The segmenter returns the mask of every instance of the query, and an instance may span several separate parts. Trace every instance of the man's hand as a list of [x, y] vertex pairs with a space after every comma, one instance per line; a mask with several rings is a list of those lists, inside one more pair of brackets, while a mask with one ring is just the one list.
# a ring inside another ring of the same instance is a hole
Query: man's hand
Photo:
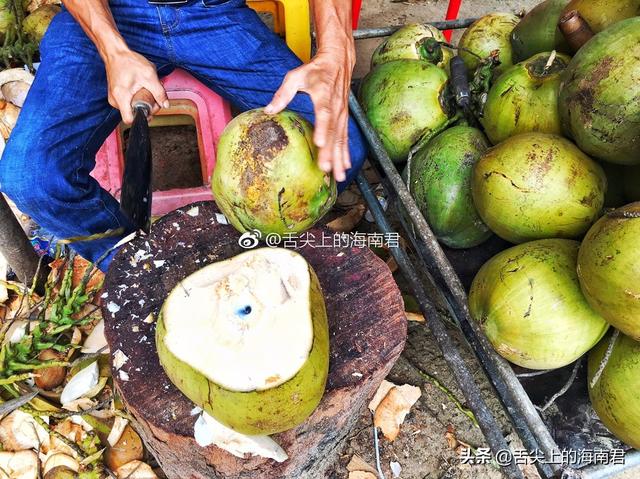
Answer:
[[291, 102], [297, 92], [304, 92], [310, 95], [314, 106], [315, 116], [314, 142], [319, 149], [318, 163], [321, 169], [327, 172], [333, 171], [336, 181], [345, 181], [345, 171], [351, 167], [348, 146], [348, 102], [351, 78], [355, 62], [355, 49], [351, 29], [351, 0], [315, 0], [312, 4], [316, 26], [319, 48], [312, 61], [289, 72], [270, 103], [265, 109], [266, 113], [273, 114], [281, 111]]
[[169, 108], [169, 101], [167, 95], [158, 77], [155, 67], [141, 55], [129, 50], [123, 54], [119, 54], [111, 61], [108, 57], [105, 63], [109, 88], [108, 97], [109, 103], [120, 111], [123, 121], [127, 124], [131, 124], [134, 118], [131, 105], [134, 95], [143, 88], [147, 89], [154, 97], [155, 103], [152, 107], [151, 115], [157, 113], [161, 107]]
[[154, 65], [140, 55], [130, 50], [123, 38], [118, 31], [109, 7], [109, 0], [63, 0], [64, 4], [80, 25], [95, 45], [105, 64], [108, 83], [108, 102], [120, 111], [123, 121], [128, 124], [133, 123], [132, 100], [134, 95], [143, 88], [147, 89], [153, 96], [155, 100], [151, 114], [155, 114], [162, 107], [169, 107], [169, 102], [165, 91], [159, 80]]

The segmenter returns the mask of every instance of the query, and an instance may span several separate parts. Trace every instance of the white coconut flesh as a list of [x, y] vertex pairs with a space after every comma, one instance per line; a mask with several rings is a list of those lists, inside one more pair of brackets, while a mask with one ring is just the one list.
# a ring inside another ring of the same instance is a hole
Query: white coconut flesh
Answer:
[[244, 392], [274, 388], [294, 377], [308, 359], [313, 343], [313, 329], [310, 299], [311, 280], [308, 264], [302, 256], [289, 250], [272, 248], [263, 248], [246, 252], [228, 260], [207, 266], [183, 280], [169, 295], [163, 307], [163, 320], [166, 331], [164, 338], [165, 346], [175, 357], [189, 365], [214, 383], [228, 390]]

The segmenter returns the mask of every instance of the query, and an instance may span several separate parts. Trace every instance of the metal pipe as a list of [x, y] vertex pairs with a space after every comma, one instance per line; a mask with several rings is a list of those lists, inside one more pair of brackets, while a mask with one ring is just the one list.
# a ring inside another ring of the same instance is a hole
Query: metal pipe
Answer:
[[[460, 281], [423, 216], [417, 207], [407, 188], [377, 135], [352, 92], [349, 98], [349, 105], [352, 113], [367, 140], [370, 147], [370, 152], [385, 173], [393, 189], [406, 209], [408, 217], [415, 226], [419, 239], [424, 245], [424, 250], [437, 275], [436, 279], [441, 280], [451, 298], [451, 303], [459, 323], [466, 322], [474, 332], [477, 342], [477, 347], [482, 349], [493, 364], [497, 373], [505, 385], [510, 402], [517, 405], [527, 425], [535, 437], [545, 458], [550, 462], [559, 449], [521, 384], [506, 361], [497, 355], [477, 323], [473, 321], [468, 310], [466, 293]], [[556, 471], [561, 470], [561, 465], [550, 465]]]
[[[360, 29], [353, 31], [353, 36], [356, 40], [389, 36], [404, 25], [395, 26]], [[460, 29], [465, 28], [472, 24], [478, 18], [468, 18], [466, 19], [461, 19], [429, 22], [428, 24], [433, 26], [441, 30], [456, 29]]]
[[40, 290], [44, 283], [45, 273], [44, 266], [38, 273], [39, 258], [6, 200], [2, 194], [0, 194], [0, 250], [15, 273], [20, 281], [26, 285], [31, 286], [33, 280], [36, 279], [36, 289]]
[[[502, 450], [510, 450], [507, 442], [502, 434], [500, 427], [481, 395], [480, 390], [464, 361], [450, 337], [443, 322], [440, 318], [437, 310], [430, 300], [408, 255], [398, 246], [389, 248], [399, 267], [408, 280], [414, 296], [419, 304], [421, 312], [427, 320], [427, 325], [434, 336], [448, 365], [454, 374], [468, 404], [474, 413], [481, 429], [494, 454]], [[394, 233], [384, 214], [384, 210], [361, 172], [356, 181], [382, 234]], [[509, 478], [525, 479], [516, 463], [512, 461], [503, 468]]]

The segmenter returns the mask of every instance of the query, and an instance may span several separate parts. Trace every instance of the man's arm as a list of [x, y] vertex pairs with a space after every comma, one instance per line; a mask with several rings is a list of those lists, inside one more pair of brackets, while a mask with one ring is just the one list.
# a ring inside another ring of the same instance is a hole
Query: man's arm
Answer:
[[318, 50], [315, 56], [309, 63], [289, 72], [270, 103], [264, 110], [268, 113], [275, 113], [284, 109], [299, 91], [308, 93], [313, 101], [316, 119], [314, 137], [314, 142], [319, 148], [319, 165], [326, 172], [332, 171], [337, 181], [345, 180], [345, 170], [350, 167], [348, 144], [348, 100], [351, 78], [355, 62], [355, 48], [352, 33], [352, 0], [311, 0], [311, 7], [314, 20]]
[[157, 102], [151, 113], [156, 113], [160, 108], [169, 106], [167, 95], [159, 80], [154, 65], [142, 56], [130, 50], [118, 30], [108, 5], [108, 0], [63, 0], [64, 4], [96, 46], [99, 53], [105, 64], [108, 83], [108, 100], [113, 107], [119, 109], [124, 122], [130, 124], [133, 120], [131, 105], [132, 98], [140, 89], [144, 88], [151, 92]]

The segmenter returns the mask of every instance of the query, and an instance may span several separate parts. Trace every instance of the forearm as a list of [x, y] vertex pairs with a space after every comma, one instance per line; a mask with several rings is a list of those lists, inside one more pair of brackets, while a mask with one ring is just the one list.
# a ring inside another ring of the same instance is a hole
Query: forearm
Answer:
[[128, 50], [126, 43], [118, 30], [108, 4], [108, 0], [63, 0], [63, 3], [95, 45], [100, 55], [105, 63]]
[[315, 28], [318, 51], [334, 50], [341, 51], [347, 54], [350, 59], [355, 56], [355, 50], [352, 32], [352, 0], [311, 0], [311, 7]]

